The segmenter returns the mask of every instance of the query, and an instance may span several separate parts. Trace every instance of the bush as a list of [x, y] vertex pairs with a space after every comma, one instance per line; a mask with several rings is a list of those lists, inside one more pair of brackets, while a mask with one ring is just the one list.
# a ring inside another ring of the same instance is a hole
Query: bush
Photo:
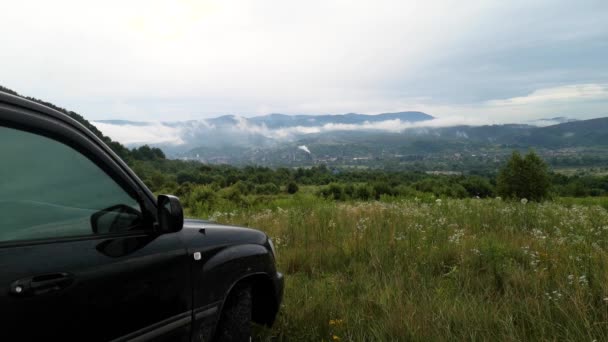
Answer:
[[375, 199], [379, 199], [383, 195], [393, 195], [393, 191], [389, 184], [385, 182], [378, 182], [373, 185], [373, 188]]
[[298, 185], [294, 182], [289, 182], [286, 189], [287, 193], [291, 194], [295, 194], [299, 189]]
[[481, 198], [490, 197], [494, 197], [494, 189], [487, 179], [477, 176], [470, 176], [464, 180], [460, 183], [466, 190], [469, 196], [473, 197], [477, 196]]
[[373, 191], [369, 186], [365, 185], [361, 185], [356, 187], [354, 197], [357, 199], [364, 200], [368, 200], [372, 197]]
[[279, 188], [273, 183], [268, 183], [264, 184], [255, 186], [255, 193], [258, 194], [270, 195], [279, 193]]
[[209, 186], [196, 186], [185, 199], [184, 203], [186, 208], [191, 208], [195, 214], [200, 215], [206, 213], [216, 206], [219, 199], [217, 195], [217, 191]]
[[340, 184], [336, 183], [331, 183], [330, 185], [320, 190], [320, 195], [326, 198], [332, 199], [335, 200], [343, 200], [345, 199], [343, 187]]
[[246, 201], [238, 187], [234, 186], [233, 187], [225, 188], [220, 191], [220, 193], [221, 197], [230, 202], [240, 207], [246, 207], [247, 205], [247, 201]]

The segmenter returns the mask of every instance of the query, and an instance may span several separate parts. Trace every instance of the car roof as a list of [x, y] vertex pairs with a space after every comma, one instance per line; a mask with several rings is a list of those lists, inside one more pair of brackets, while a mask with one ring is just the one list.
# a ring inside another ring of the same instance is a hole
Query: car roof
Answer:
[[105, 146], [99, 138], [83, 125], [68, 115], [51, 108], [44, 105], [25, 98], [0, 91], [0, 103], [3, 103], [20, 107], [42, 113], [48, 115], [65, 123], [85, 134], [89, 137], [93, 139], [98, 143], [101, 143]]

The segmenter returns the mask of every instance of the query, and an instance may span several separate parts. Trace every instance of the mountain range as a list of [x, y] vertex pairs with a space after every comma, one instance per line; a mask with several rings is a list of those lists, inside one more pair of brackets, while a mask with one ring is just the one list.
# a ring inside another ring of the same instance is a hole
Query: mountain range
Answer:
[[[230, 115], [203, 120], [164, 122], [140, 122], [124, 120], [105, 120], [90, 122], [75, 113], [34, 98], [29, 98], [70, 115], [102, 138], [115, 149], [125, 150], [117, 141], [129, 147], [146, 144], [163, 149], [168, 157], [201, 161], [210, 163], [251, 164], [271, 166], [303, 166], [321, 163], [329, 165], [379, 167], [389, 164], [401, 168], [424, 161], [426, 166], [447, 169], [469, 166], [471, 162], [496, 163], [514, 150], [537, 149], [546, 159], [563, 165], [606, 165], [608, 161], [608, 117], [586, 120], [576, 120], [565, 117], [558, 117], [536, 120], [536, 124], [465, 125], [440, 119], [421, 112], [404, 112], [369, 115], [352, 113], [337, 115], [295, 115], [273, 114], [248, 118]], [[19, 95], [11, 90], [0, 86], [0, 91]]]
[[[578, 121], [570, 118], [558, 117], [538, 120], [546, 123], [560, 122], [552, 125], [512, 124], [488, 125], [465, 125], [443, 120], [421, 112], [400, 112], [374, 115], [357, 114], [325, 115], [318, 116], [273, 114], [248, 118], [230, 115], [205, 120], [155, 123], [120, 121], [98, 121], [93, 124], [115, 139], [134, 145], [149, 143], [164, 150], [170, 157], [197, 160], [210, 163], [259, 164], [271, 166], [300, 165], [322, 162], [344, 165], [361, 164], [371, 165], [380, 161], [425, 158], [445, 158], [449, 156], [465, 154], [470, 155], [501, 156], [515, 149], [523, 150], [534, 148], [549, 156], [581, 154], [581, 149], [608, 148], [608, 118], [602, 118]], [[148, 132], [155, 141], [137, 141], [138, 132]], [[113, 136], [123, 128], [128, 137]]]
[[248, 118], [231, 115], [226, 115], [210, 119], [170, 122], [141, 122], [122, 120], [101, 120], [93, 122], [100, 130], [114, 139], [122, 142], [129, 146], [148, 144], [163, 148], [169, 155], [182, 156], [190, 150], [199, 148], [228, 149], [236, 147], [243, 148], [267, 148], [279, 146], [287, 142], [292, 142], [312, 134], [329, 133], [348, 130], [349, 131], [394, 132], [435, 120], [433, 116], [420, 112], [400, 112], [373, 115], [357, 114], [353, 113], [336, 115], [295, 115], [273, 114]]

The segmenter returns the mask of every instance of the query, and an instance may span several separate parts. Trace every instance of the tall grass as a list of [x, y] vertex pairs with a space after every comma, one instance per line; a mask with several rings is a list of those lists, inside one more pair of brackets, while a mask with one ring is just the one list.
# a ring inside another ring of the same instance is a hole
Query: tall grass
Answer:
[[410, 340], [414, 341], [469, 340], [525, 341], [530, 340], [608, 340], [608, 210], [596, 205], [506, 202], [499, 200], [441, 200], [425, 203], [414, 200], [390, 202], [337, 203], [308, 196], [300, 196], [273, 203], [270, 209], [216, 213], [212, 217], [220, 222], [258, 227], [272, 237], [278, 250], [278, 268], [286, 274], [285, 299], [274, 329], [260, 329], [258, 340], [300, 341], [304, 340], [325, 341], [337, 340], [372, 341]]

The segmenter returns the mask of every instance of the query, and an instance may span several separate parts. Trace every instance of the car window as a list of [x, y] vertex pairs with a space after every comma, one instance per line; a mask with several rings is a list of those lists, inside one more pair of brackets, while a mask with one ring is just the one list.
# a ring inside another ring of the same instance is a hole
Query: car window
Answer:
[[33, 133], [6, 127], [0, 127], [0, 242], [19, 240], [50, 238], [121, 232], [137, 228], [141, 220], [141, 211], [138, 202], [92, 161], [73, 148], [55, 140]]

